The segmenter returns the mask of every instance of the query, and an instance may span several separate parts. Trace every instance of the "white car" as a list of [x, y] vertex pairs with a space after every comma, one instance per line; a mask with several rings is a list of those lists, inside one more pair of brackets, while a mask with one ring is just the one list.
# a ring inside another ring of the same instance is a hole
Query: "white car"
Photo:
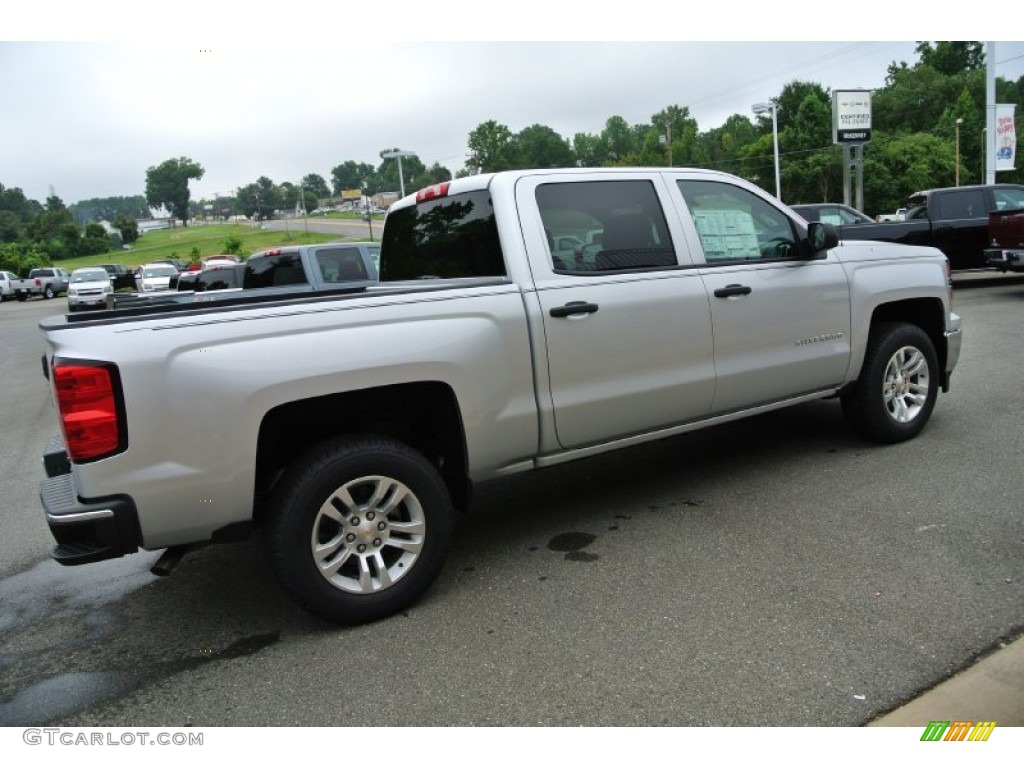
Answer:
[[142, 265], [136, 273], [136, 288], [138, 292], [145, 293], [170, 290], [170, 280], [178, 276], [178, 271], [173, 265], [156, 263]]
[[20, 279], [12, 272], [0, 271], [0, 302], [5, 301], [14, 295], [14, 283]]
[[71, 274], [67, 291], [68, 308], [70, 312], [80, 308], [105, 308], [107, 296], [113, 292], [110, 276], [103, 267], [86, 267], [74, 270]]

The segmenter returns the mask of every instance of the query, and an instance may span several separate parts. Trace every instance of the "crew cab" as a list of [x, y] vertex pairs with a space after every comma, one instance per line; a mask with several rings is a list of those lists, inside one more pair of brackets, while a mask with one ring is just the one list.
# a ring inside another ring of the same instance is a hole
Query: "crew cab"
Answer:
[[[873, 242], [839, 242], [833, 226], [805, 221], [756, 186], [730, 175], [703, 169], [525, 169], [467, 177], [429, 187], [392, 204], [383, 230], [379, 282], [347, 283], [342, 290], [237, 297], [211, 304], [142, 307], [44, 319], [45, 363], [61, 431], [45, 449], [41, 498], [59, 562], [71, 566], [166, 547], [155, 568], [165, 574], [192, 546], [240, 539], [261, 527], [269, 563], [290, 595], [309, 612], [341, 624], [373, 620], [407, 608], [434, 582], [450, 547], [455, 512], [468, 510], [477, 484], [818, 399], [834, 399], [855, 431], [872, 442], [893, 443], [913, 438], [924, 428], [961, 355], [961, 318], [952, 310], [947, 258], [934, 248]], [[572, 259], [556, 255], [558, 237], [594, 245]]]
[[41, 296], [45, 299], [50, 299], [67, 291], [70, 280], [70, 272], [64, 268], [49, 267], [32, 269], [29, 273], [27, 278], [12, 281], [11, 285], [15, 297], [20, 301], [24, 301], [34, 295]]
[[1024, 207], [1024, 185], [996, 184], [933, 189], [919, 192], [911, 196], [909, 209], [904, 220], [877, 224], [852, 224], [843, 228], [843, 238], [884, 241], [914, 245], [926, 245], [938, 248], [949, 258], [952, 269], [958, 270], [987, 268], [988, 226], [990, 212]]

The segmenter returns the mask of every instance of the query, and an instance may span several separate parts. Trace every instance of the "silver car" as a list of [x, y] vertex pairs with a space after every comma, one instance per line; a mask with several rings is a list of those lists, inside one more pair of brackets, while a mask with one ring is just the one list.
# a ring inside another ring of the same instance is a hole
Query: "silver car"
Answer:
[[74, 270], [71, 274], [67, 294], [69, 312], [82, 308], [104, 308], [106, 304], [106, 298], [113, 290], [110, 277], [106, 270], [100, 267], [88, 267]]

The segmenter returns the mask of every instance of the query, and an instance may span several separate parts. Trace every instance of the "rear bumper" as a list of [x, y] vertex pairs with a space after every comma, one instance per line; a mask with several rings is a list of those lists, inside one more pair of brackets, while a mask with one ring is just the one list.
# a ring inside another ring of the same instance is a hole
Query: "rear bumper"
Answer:
[[1005, 271], [1024, 272], [1024, 250], [1004, 249], [986, 249], [984, 253], [986, 263], [989, 267], [993, 267]]
[[44, 450], [43, 461], [47, 477], [41, 484], [40, 495], [48, 526], [57, 544], [51, 551], [51, 557], [63, 565], [79, 565], [123, 556], [137, 551], [141, 539], [137, 513], [133, 500], [125, 495], [121, 495], [83, 500], [77, 493], [70, 465], [62, 439], [58, 436], [51, 439]]

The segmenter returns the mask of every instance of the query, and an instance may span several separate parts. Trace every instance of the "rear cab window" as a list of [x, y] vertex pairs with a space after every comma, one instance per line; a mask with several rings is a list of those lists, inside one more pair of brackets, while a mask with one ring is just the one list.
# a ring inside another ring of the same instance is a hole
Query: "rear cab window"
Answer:
[[475, 190], [448, 196], [431, 198], [411, 206], [393, 209], [389, 212], [381, 244], [380, 276], [381, 282], [437, 278], [492, 277], [505, 277], [507, 273], [489, 190]]
[[301, 261], [300, 255], [296, 250], [251, 257], [245, 264], [242, 285], [244, 289], [264, 288], [307, 284], [307, 279]]

